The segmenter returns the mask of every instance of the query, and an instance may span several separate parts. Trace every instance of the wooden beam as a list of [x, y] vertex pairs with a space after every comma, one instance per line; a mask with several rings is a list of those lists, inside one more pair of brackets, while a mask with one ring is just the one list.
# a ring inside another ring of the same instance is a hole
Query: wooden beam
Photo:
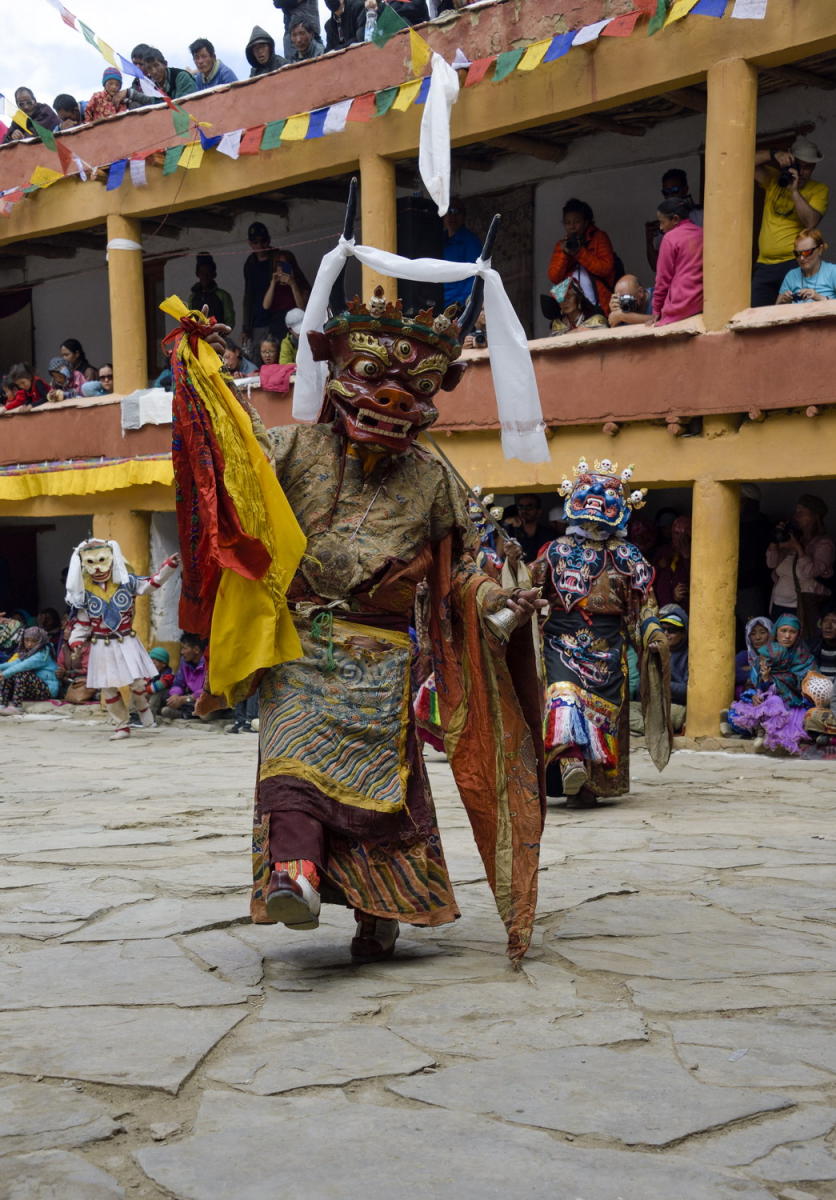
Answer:
[[281, 199], [262, 197], [257, 195], [229, 202], [224, 206], [231, 212], [252, 212], [275, 216], [286, 219], [289, 214], [288, 201]]
[[643, 137], [647, 131], [645, 127], [624, 124], [612, 118], [597, 114], [585, 114], [582, 119], [594, 128], [606, 132], [611, 132], [633, 137]]
[[200, 209], [179, 211], [175, 216], [171, 216], [168, 223], [181, 228], [201, 228], [224, 232], [230, 232], [235, 222], [233, 217]]
[[702, 113], [707, 112], [707, 95], [695, 88], [683, 88], [665, 93], [666, 98], [683, 107]]
[[536, 158], [547, 162], [558, 163], [564, 159], [569, 148], [563, 143], [551, 143], [540, 139], [519, 134], [509, 134], [491, 139], [490, 145], [510, 153], [514, 153]]
[[770, 73], [789, 84], [810, 87], [814, 87], [826, 90], [834, 90], [836, 86], [836, 79], [829, 79], [805, 69], [790, 65], [769, 68]]
[[49, 259], [63, 259], [75, 257], [76, 252], [75, 248], [68, 244], [53, 244], [40, 240], [20, 241], [10, 243], [0, 248], [0, 253], [5, 257], [7, 253], [12, 256], [37, 256]]

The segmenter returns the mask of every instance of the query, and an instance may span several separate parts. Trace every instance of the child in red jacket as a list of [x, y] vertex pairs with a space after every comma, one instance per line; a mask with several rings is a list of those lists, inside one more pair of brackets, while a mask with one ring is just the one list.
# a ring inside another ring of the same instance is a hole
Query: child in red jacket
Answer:
[[24, 363], [18, 363], [9, 370], [9, 378], [16, 389], [13, 397], [5, 403], [4, 407], [6, 411], [18, 409], [30, 409], [43, 404], [47, 401], [48, 388], [44, 381], [35, 375], [31, 365]]

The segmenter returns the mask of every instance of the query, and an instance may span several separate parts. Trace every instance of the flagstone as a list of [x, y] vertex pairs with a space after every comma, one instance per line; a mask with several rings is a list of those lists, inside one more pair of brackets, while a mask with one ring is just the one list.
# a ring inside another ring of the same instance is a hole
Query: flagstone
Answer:
[[247, 919], [246, 910], [237, 896], [218, 896], [197, 899], [159, 898], [130, 905], [90, 923], [67, 938], [67, 942], [88, 942], [142, 939], [162, 939], [176, 934], [228, 925]]
[[0, 1155], [28, 1153], [40, 1150], [77, 1146], [110, 1138], [122, 1130], [122, 1126], [112, 1119], [106, 1106], [95, 1099], [65, 1086], [26, 1082], [0, 1087]]

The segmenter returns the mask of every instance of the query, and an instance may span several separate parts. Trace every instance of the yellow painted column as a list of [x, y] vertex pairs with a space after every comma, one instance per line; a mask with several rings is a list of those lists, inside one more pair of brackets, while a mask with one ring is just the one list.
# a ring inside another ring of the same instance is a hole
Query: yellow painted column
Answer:
[[[93, 537], [118, 541], [130, 571], [138, 575], [147, 575], [150, 570], [150, 531], [151, 513], [147, 511], [132, 511], [128, 509], [111, 510], [93, 514]], [[139, 637], [147, 647], [150, 636], [150, 597], [137, 597], [134, 627]]]
[[[397, 249], [397, 217], [395, 165], [393, 161], [373, 153], [363, 154], [360, 160], [360, 193], [361, 237], [364, 244], [395, 253]], [[362, 265], [363, 297], [367, 300], [376, 285], [383, 284], [389, 299], [394, 299], [395, 289], [394, 281]]]
[[109, 243], [118, 239], [134, 244], [137, 248], [112, 248], [108, 250], [108, 270], [114, 387], [116, 393], [123, 395], [148, 385], [145, 306], [140, 224], [138, 220], [126, 218], [115, 213], [107, 216], [107, 237]]
[[735, 643], [735, 607], [737, 588], [739, 532], [739, 486], [706, 478], [695, 480], [693, 489], [691, 574], [689, 608], [689, 679], [687, 697], [686, 733], [690, 737], [718, 736], [720, 713], [733, 700]]
[[742, 58], [716, 62], [707, 72], [708, 99], [706, 123], [704, 221], [704, 322], [708, 330], [721, 329], [733, 314], [749, 306], [751, 293], [751, 260], [755, 145], [757, 114], [757, 70]]

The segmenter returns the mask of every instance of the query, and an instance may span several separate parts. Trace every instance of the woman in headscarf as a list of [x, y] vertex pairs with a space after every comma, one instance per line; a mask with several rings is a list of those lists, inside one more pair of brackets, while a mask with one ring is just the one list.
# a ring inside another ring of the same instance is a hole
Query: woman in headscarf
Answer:
[[775, 622], [772, 639], [758, 650], [750, 672], [751, 693], [747, 693], [729, 708], [730, 723], [746, 730], [760, 730], [758, 740], [766, 749], [782, 749], [792, 754], [800, 754], [800, 742], [808, 739], [804, 729], [804, 717], [808, 702], [803, 695], [801, 685], [806, 675], [815, 668], [815, 661], [800, 638], [801, 628], [799, 618], [791, 614], [784, 614]]
[[57, 697], [59, 688], [55, 665], [47, 631], [37, 626], [31, 626], [23, 629], [16, 654], [5, 663], [0, 664], [0, 715], [19, 715], [24, 701], [46, 700]]
[[567, 278], [550, 290], [560, 307], [560, 317], [552, 321], [551, 331], [554, 336], [573, 332], [579, 329], [596, 328], [608, 328], [608, 324], [601, 309], [587, 298], [576, 278]]

